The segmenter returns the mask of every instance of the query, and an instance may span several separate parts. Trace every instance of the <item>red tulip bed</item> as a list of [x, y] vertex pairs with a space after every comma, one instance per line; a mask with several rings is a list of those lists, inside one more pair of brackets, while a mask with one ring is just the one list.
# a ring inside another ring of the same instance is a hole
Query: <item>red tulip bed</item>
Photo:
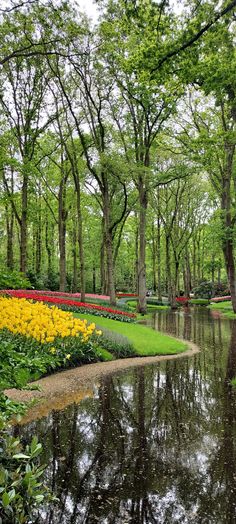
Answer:
[[126, 322], [133, 322], [136, 318], [135, 314], [122, 311], [94, 304], [80, 302], [77, 300], [69, 299], [75, 295], [65, 294], [62, 295], [67, 298], [62, 298], [61, 292], [52, 292], [20, 290], [2, 290], [1, 293], [2, 294], [14, 297], [21, 298], [30, 299], [36, 301], [41, 301], [51, 305], [52, 304], [57, 306], [64, 310], [69, 311], [83, 313], [89, 313], [94, 315], [107, 317], [112, 319], [121, 321]]
[[190, 299], [188, 297], [180, 296], [182, 297], [177, 297], [176, 300], [177, 303], [182, 304], [188, 304], [188, 303]]

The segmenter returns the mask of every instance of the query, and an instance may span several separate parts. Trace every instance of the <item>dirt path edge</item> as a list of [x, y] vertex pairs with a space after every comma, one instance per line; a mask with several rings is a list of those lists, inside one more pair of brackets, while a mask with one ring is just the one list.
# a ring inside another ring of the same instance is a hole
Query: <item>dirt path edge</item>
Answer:
[[22, 423], [43, 417], [53, 410], [59, 410], [74, 402], [78, 402], [87, 396], [93, 396], [95, 388], [99, 386], [99, 379], [109, 374], [113, 374], [127, 369], [169, 360], [173, 360], [181, 358], [192, 357], [200, 351], [194, 343], [184, 340], [188, 348], [185, 352], [176, 354], [145, 357], [140, 357], [121, 359], [108, 362], [100, 362], [81, 366], [64, 371], [45, 377], [34, 382], [41, 389], [32, 391], [13, 389], [9, 389], [5, 390], [5, 394], [12, 400], [25, 402], [37, 400], [37, 404], [29, 408], [28, 412], [22, 419]]

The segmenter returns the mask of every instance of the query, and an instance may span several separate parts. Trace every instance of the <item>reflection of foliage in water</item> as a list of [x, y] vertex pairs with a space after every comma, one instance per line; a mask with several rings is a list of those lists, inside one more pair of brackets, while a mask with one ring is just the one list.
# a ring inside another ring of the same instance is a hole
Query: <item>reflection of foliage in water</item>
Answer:
[[[113, 524], [186, 523], [206, 523], [229, 524], [235, 522], [236, 488], [235, 416], [236, 412], [235, 395], [229, 384], [229, 380], [236, 369], [236, 324], [231, 322], [232, 332], [230, 340], [230, 321], [211, 320], [210, 313], [200, 311], [193, 314], [173, 313], [157, 314], [154, 321], [157, 328], [178, 335], [183, 335], [201, 345], [202, 352], [191, 359], [185, 359], [142, 368], [105, 379], [95, 399], [86, 399], [79, 405], [70, 406], [63, 412], [56, 412], [36, 423], [40, 440], [44, 441], [45, 454], [44, 461], [50, 463], [47, 472], [47, 480], [61, 500], [60, 508], [52, 509], [45, 522], [52, 524], [60, 523], [81, 524]], [[36, 429], [33, 423], [23, 430], [26, 436]]]

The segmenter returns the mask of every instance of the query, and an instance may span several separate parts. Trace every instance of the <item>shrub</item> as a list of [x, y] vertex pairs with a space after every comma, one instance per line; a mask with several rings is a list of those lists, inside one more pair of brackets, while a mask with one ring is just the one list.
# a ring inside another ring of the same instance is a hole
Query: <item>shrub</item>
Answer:
[[226, 296], [230, 295], [230, 291], [227, 285], [227, 283], [214, 283], [211, 281], [202, 281], [197, 287], [193, 289], [195, 299], [196, 298], [200, 298], [211, 299], [212, 297], [219, 296]]
[[212, 282], [208, 281], [203, 281], [197, 287], [193, 289], [194, 297], [196, 298], [200, 298], [209, 299], [213, 296], [214, 288]]
[[19, 438], [15, 438], [10, 435], [6, 420], [0, 415], [0, 454], [1, 458], [0, 473], [0, 524], [24, 524], [30, 522], [35, 522], [35, 518], [37, 509], [43, 502], [46, 503], [54, 499], [41, 480], [45, 467], [39, 465], [38, 458], [42, 450], [42, 445], [38, 442], [37, 437], [33, 437], [31, 443], [24, 448]]
[[30, 289], [31, 287], [30, 281], [26, 278], [24, 274], [19, 272], [15, 270], [10, 270], [7, 268], [1, 268], [0, 271], [0, 289]]

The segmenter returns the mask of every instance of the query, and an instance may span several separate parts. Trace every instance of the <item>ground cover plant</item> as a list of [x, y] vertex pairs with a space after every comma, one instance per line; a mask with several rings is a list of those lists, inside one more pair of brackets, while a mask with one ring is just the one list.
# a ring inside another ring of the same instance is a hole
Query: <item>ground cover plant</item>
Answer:
[[5, 290], [1, 293], [14, 297], [23, 298], [40, 302], [44, 302], [48, 304], [53, 304], [58, 306], [62, 309], [66, 311], [76, 312], [78, 311], [84, 313], [89, 312], [93, 309], [93, 314], [119, 320], [123, 322], [132, 322], [136, 319], [136, 315], [133, 313], [96, 304], [84, 303], [80, 302], [77, 300], [71, 300], [66, 298], [62, 298], [58, 296], [53, 296], [42, 294], [39, 292], [35, 293], [30, 291], [20, 290]]

